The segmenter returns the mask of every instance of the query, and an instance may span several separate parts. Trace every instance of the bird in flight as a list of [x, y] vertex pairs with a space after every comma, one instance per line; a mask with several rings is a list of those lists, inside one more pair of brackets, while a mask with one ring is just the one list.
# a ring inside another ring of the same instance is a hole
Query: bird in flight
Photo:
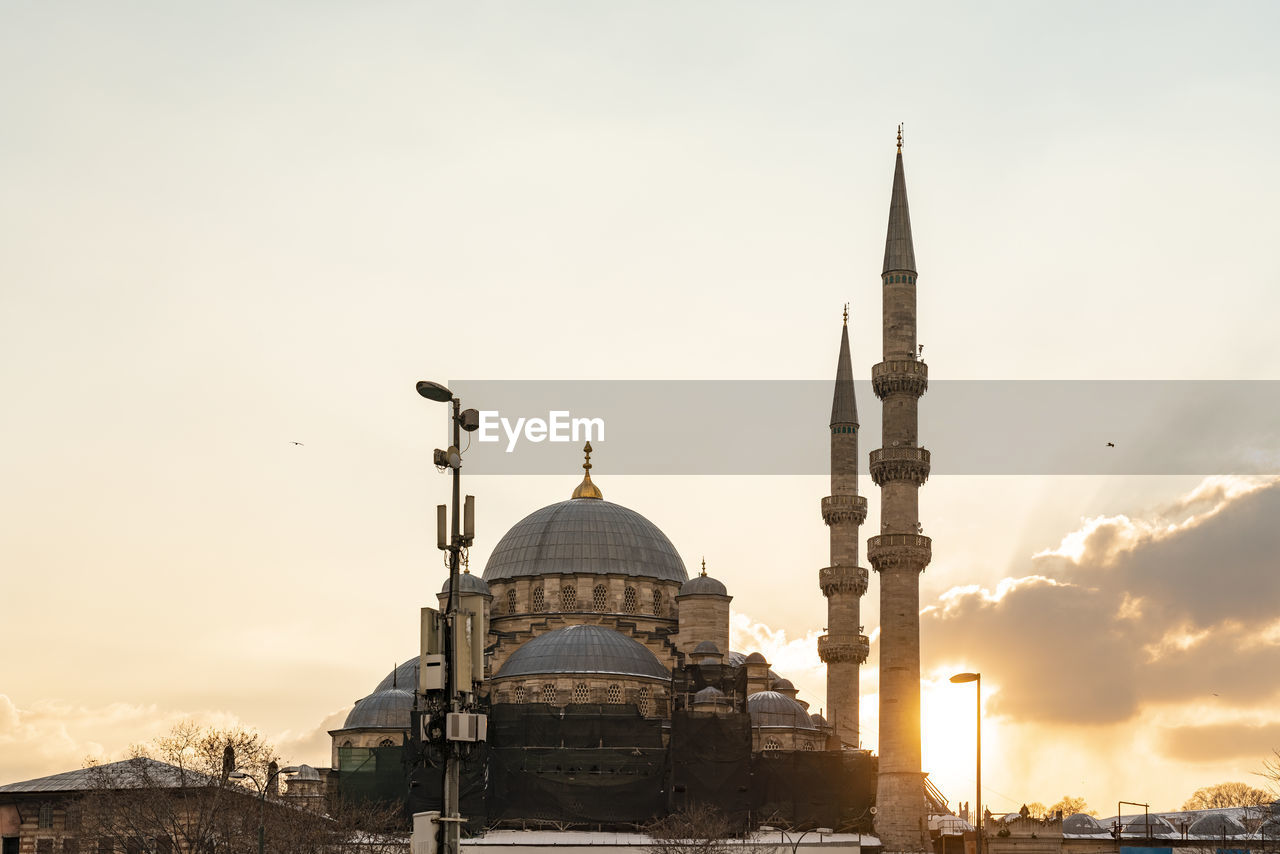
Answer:
[[303, 443], [295, 441], [291, 441], [291, 445], [292, 444], [296, 446], [303, 446]]
[[1114, 443], [1112, 442], [1107, 442], [1107, 447], [1115, 447]]

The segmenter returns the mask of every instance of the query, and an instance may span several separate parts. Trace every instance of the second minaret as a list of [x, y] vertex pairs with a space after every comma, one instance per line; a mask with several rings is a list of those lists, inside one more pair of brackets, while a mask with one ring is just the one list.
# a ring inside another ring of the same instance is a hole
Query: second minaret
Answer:
[[859, 747], [859, 715], [860, 667], [869, 654], [868, 638], [861, 634], [860, 601], [868, 586], [869, 571], [858, 566], [859, 530], [867, 515], [867, 500], [858, 494], [858, 418], [853, 382], [846, 309], [839, 354], [830, 423], [831, 439], [830, 477], [832, 494], [822, 499], [822, 516], [830, 531], [830, 565], [820, 570], [819, 581], [828, 606], [827, 634], [818, 638], [818, 652], [827, 669], [827, 716], [841, 747]]

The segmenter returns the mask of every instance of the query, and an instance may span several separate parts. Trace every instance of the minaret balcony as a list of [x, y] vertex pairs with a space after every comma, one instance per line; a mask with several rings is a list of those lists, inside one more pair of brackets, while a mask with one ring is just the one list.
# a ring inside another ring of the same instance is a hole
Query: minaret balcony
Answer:
[[867, 499], [861, 496], [853, 495], [835, 495], [822, 498], [821, 503], [823, 521], [829, 526], [851, 522], [860, 526], [865, 520], [867, 513]]
[[892, 533], [869, 537], [867, 544], [867, 558], [877, 572], [902, 568], [923, 571], [931, 559], [931, 539], [925, 535], [915, 534]]
[[817, 647], [820, 658], [826, 664], [851, 663], [864, 664], [869, 654], [869, 638], [864, 635], [849, 636], [845, 637], [828, 635], [822, 635], [817, 638]]
[[928, 375], [927, 364], [922, 361], [914, 359], [887, 360], [872, 366], [871, 374], [874, 393], [882, 400], [888, 395], [896, 393], [906, 393], [919, 397], [925, 393], [928, 383]]
[[870, 452], [870, 474], [875, 485], [882, 486], [887, 482], [910, 481], [918, 486], [924, 484], [930, 472], [930, 452], [922, 447], [912, 446], [908, 447], [893, 447], [874, 450]]
[[864, 595], [868, 589], [869, 579], [869, 573], [866, 568], [851, 566], [833, 566], [822, 568], [819, 572], [819, 584], [825, 597], [829, 597], [836, 593], [850, 593], [860, 596]]

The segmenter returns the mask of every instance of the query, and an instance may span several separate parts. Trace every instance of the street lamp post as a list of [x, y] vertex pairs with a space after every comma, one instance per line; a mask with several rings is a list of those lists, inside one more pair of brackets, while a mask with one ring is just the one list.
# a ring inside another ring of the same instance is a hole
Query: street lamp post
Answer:
[[[452, 502], [452, 517], [448, 544], [449, 564], [448, 603], [446, 607], [444, 648], [445, 658], [445, 690], [449, 711], [455, 713], [461, 711], [456, 671], [456, 624], [458, 616], [458, 581], [461, 552], [468, 541], [460, 527], [460, 506], [461, 430], [474, 431], [478, 426], [476, 410], [461, 410], [461, 400], [447, 387], [439, 383], [423, 380], [416, 383], [416, 390], [425, 399], [451, 404], [451, 444], [447, 451], [435, 450], [434, 463], [451, 468]], [[442, 812], [443, 840], [446, 854], [459, 854], [459, 822], [460, 761], [454, 746], [446, 737]]]
[[977, 799], [974, 813], [975, 819], [975, 854], [982, 854], [982, 840], [984, 829], [984, 824], [981, 800], [981, 702], [980, 673], [972, 672], [966, 672], [954, 675], [949, 679], [953, 683], [959, 683], [976, 682], [976, 690], [976, 781]]
[[298, 766], [289, 766], [272, 770], [269, 765], [268, 775], [264, 784], [259, 784], [256, 778], [248, 774], [238, 770], [230, 772], [228, 777], [232, 779], [249, 779], [258, 790], [260, 797], [260, 806], [258, 836], [258, 854], [264, 854], [265, 830], [265, 801], [266, 795], [271, 786], [272, 781], [277, 779], [282, 775], [298, 773]]

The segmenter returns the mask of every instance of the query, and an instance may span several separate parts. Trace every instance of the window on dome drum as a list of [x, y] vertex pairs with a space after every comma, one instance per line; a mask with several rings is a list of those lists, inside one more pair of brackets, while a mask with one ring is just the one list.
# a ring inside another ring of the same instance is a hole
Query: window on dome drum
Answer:
[[524, 704], [527, 700], [527, 694], [525, 686], [521, 685], [517, 685], [514, 690], [514, 702], [518, 704]]
[[626, 587], [624, 593], [624, 597], [623, 612], [629, 614], [635, 614], [638, 609], [638, 600], [636, 588], [631, 587]]
[[512, 615], [516, 613], [517, 609], [517, 597], [516, 590], [513, 588], [508, 590], [506, 595], [507, 607], [507, 614]]
[[542, 587], [538, 587], [533, 589], [532, 598], [532, 610], [537, 613], [545, 612], [546, 608], [545, 595]]
[[655, 588], [652, 594], [652, 613], [656, 616], [662, 616], [663, 612], [663, 595], [661, 589]]
[[650, 690], [647, 686], [639, 688], [638, 697], [638, 703], [641, 714], [648, 717], [652, 712], [652, 703], [650, 695]]
[[775, 738], [770, 737], [764, 742], [763, 749], [767, 751], [774, 751], [781, 750], [781, 743]]
[[556, 701], [556, 687], [552, 684], [547, 684], [543, 686], [543, 702], [547, 704], [554, 705]]
[[575, 703], [587, 703], [590, 699], [590, 692], [586, 683], [579, 682], [574, 686], [573, 697]]
[[51, 829], [53, 826], [53, 805], [48, 803], [42, 803], [39, 808], [38, 817], [38, 829]]
[[378, 744], [379, 747], [391, 747], [395, 746], [393, 740], [389, 739], [382, 739]]
[[608, 609], [608, 599], [607, 588], [603, 585], [596, 585], [593, 590], [593, 610], [597, 612], [606, 612]]
[[618, 684], [610, 684], [607, 689], [607, 702], [614, 705], [621, 704], [623, 700], [623, 696], [621, 688]]
[[576, 587], [566, 586], [561, 589], [561, 611], [573, 611], [577, 610], [577, 596]]

